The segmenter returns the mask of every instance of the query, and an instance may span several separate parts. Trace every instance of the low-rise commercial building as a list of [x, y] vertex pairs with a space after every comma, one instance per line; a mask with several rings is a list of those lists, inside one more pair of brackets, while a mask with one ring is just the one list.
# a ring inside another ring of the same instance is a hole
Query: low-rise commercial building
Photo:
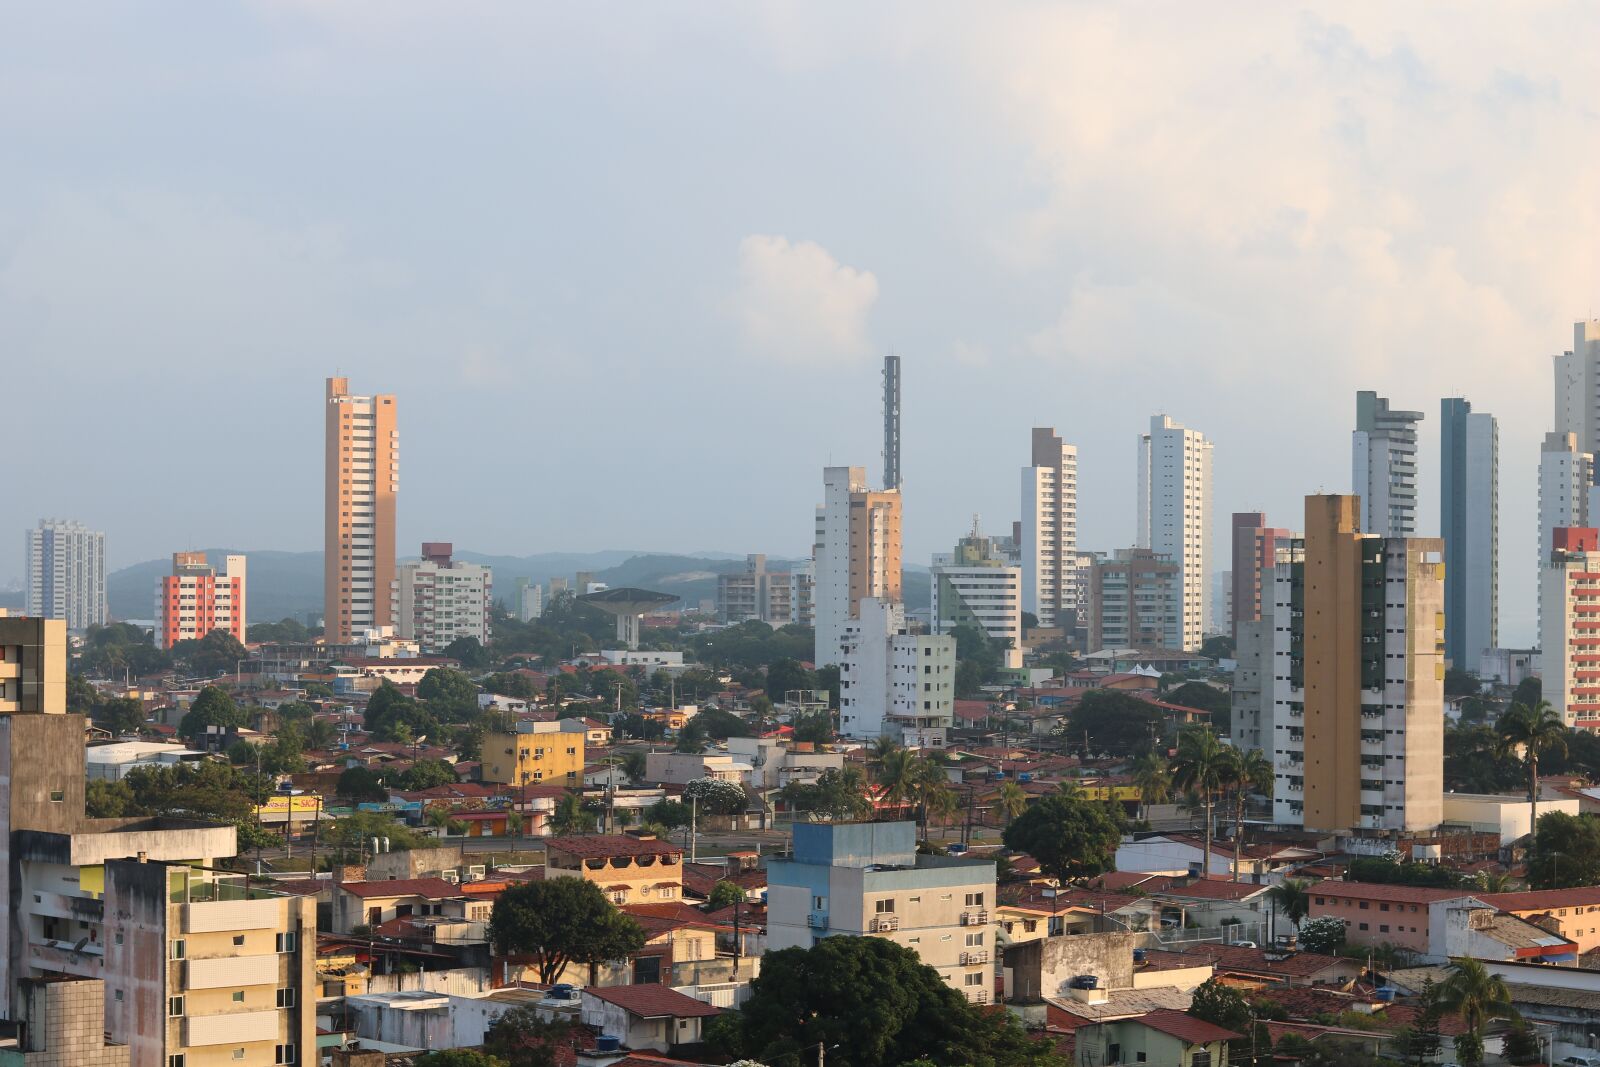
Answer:
[[993, 987], [993, 935], [990, 910], [995, 906], [996, 875], [993, 862], [918, 854], [914, 826], [911, 822], [876, 823], [795, 824], [793, 856], [768, 860], [768, 948], [809, 947], [828, 936], [880, 936], [909, 948], [972, 1002], [989, 1003]]

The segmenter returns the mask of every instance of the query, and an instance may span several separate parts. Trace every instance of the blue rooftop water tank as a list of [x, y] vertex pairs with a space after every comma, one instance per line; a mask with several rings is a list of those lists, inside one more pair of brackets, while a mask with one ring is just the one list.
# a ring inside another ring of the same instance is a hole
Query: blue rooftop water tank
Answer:
[[614, 1036], [602, 1035], [597, 1038], [596, 1045], [597, 1051], [604, 1052], [612, 1052], [617, 1051], [620, 1047], [620, 1039]]

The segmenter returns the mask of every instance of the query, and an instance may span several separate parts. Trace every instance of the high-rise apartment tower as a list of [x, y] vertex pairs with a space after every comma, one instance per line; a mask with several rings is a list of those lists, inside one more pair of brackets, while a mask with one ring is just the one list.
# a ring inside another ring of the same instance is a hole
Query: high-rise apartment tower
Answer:
[[1357, 418], [1352, 440], [1353, 492], [1360, 497], [1360, 530], [1388, 537], [1408, 537], [1415, 533], [1417, 425], [1424, 417], [1422, 412], [1390, 409], [1388, 398], [1382, 398], [1372, 391], [1358, 391], [1357, 396]]
[[1077, 557], [1077, 446], [1064, 443], [1051, 427], [1032, 428], [1030, 464], [1021, 471], [1021, 514], [1019, 546], [1023, 565], [1023, 609], [1034, 614], [1043, 627], [1061, 627], [1070, 632], [1078, 622]]
[[44, 519], [26, 535], [26, 615], [66, 620], [69, 630], [82, 630], [91, 625], [104, 625], [108, 620], [105, 580], [104, 534], [71, 520]]
[[1149, 432], [1139, 435], [1137, 547], [1148, 548], [1180, 565], [1181, 648], [1196, 651], [1203, 643], [1209, 587], [1212, 507], [1212, 444], [1201, 432], [1189, 429], [1166, 415], [1152, 416]]
[[1441, 439], [1440, 528], [1446, 551], [1445, 584], [1446, 656], [1454, 667], [1476, 673], [1484, 650], [1498, 648], [1498, 429], [1493, 415], [1472, 412], [1469, 400], [1447, 397], [1441, 401]]
[[1263, 616], [1263, 597], [1270, 598], [1270, 586], [1278, 550], [1287, 548], [1295, 536], [1291, 530], [1267, 527], [1265, 514], [1260, 512], [1232, 514], [1232, 564], [1231, 635], [1238, 641], [1240, 623], [1258, 620]]
[[329, 644], [347, 644], [360, 638], [366, 630], [393, 625], [392, 590], [396, 575], [396, 502], [399, 480], [399, 438], [395, 396], [386, 394], [359, 397], [349, 392], [348, 378], [328, 378], [326, 385], [325, 580], [325, 638]]
[[888, 354], [884, 359], [883, 373], [884, 465], [884, 489], [897, 490], [901, 488], [901, 366], [900, 357]]
[[901, 515], [899, 490], [868, 491], [864, 467], [829, 467], [824, 469], [825, 503], [816, 510], [814, 551], [815, 571], [813, 588], [815, 629], [815, 662], [818, 666], [840, 663], [842, 644], [849, 621], [858, 617], [859, 602], [866, 596], [897, 604], [901, 601]]
[[1539, 520], [1536, 574], [1542, 575], [1539, 584], [1539, 634], [1544, 634], [1543, 584], [1542, 574], [1551, 557], [1554, 530], [1564, 528], [1592, 528], [1600, 518], [1600, 507], [1596, 507], [1594, 479], [1595, 469], [1593, 454], [1579, 450], [1577, 433], [1569, 431], [1546, 433], [1541, 449], [1538, 484], [1539, 502]]

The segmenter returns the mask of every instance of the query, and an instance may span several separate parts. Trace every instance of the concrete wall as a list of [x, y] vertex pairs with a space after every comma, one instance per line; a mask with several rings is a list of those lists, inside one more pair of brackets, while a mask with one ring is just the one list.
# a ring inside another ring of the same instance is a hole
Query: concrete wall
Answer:
[[106, 954], [106, 1029], [113, 1039], [129, 1045], [131, 1067], [165, 1067], [169, 1035], [167, 1000], [177, 982], [170, 944], [167, 868], [159, 863], [115, 862], [108, 865], [105, 875], [106, 936], [120, 950]]
[[1133, 989], [1133, 949], [1147, 946], [1151, 940], [1148, 934], [1131, 933], [1110, 933], [1048, 938], [1040, 943], [1040, 991], [1044, 997], [1058, 997], [1066, 995], [1070, 980], [1079, 975], [1092, 974], [1099, 977], [1101, 989]]
[[18, 992], [22, 1007], [21, 1020], [27, 1025], [23, 1047], [27, 1050], [19, 1062], [26, 1067], [128, 1067], [130, 1051], [125, 1045], [105, 1043], [105, 991], [103, 983], [96, 980], [46, 981], [29, 979], [22, 982]]

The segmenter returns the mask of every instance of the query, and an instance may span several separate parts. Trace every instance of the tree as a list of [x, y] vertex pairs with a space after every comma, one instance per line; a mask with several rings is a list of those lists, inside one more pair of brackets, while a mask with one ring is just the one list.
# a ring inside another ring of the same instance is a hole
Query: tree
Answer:
[[707, 899], [706, 905], [708, 910], [717, 910], [735, 905], [745, 899], [745, 891], [740, 886], [733, 882], [725, 880], [719, 880], [713, 887]]
[[356, 812], [337, 819], [329, 833], [329, 841], [341, 850], [359, 854], [370, 847], [372, 839], [386, 840], [391, 851], [401, 851], [429, 847], [436, 842], [385, 814], [373, 812]]
[[820, 711], [810, 714], [798, 716], [792, 720], [792, 739], [796, 742], [818, 745], [831, 744], [835, 739], [832, 713], [828, 711]]
[[86, 781], [86, 815], [90, 818], [119, 818], [137, 814], [131, 791], [125, 781], [116, 781], [94, 778]]
[[1542, 701], [1542, 683], [1540, 677], [1530, 675], [1522, 680], [1515, 689], [1512, 698], [1512, 704], [1521, 704], [1528, 707], [1533, 707]]
[[1090, 690], [1085, 692], [1068, 717], [1062, 732], [1074, 744], [1089, 736], [1089, 743], [1095, 752], [1116, 755], [1127, 755], [1148, 745], [1153, 732], [1159, 734], [1164, 725], [1164, 713], [1146, 701], [1119, 690]]
[[903, 806], [911, 802], [915, 796], [919, 780], [923, 773], [921, 757], [911, 750], [891, 745], [882, 755], [876, 778], [881, 791], [881, 801], [888, 805]]
[[443, 653], [446, 657], [457, 660], [462, 666], [470, 668], [481, 668], [488, 665], [489, 657], [483, 646], [475, 636], [466, 636], [455, 639], [444, 647]]
[[488, 928], [489, 940], [501, 955], [522, 954], [534, 956], [541, 982], [555, 983], [570, 964], [589, 964], [591, 985], [599, 963], [624, 959], [645, 945], [646, 933], [631, 916], [614, 908], [597, 885], [582, 878], [561, 877], [535, 882], [517, 883], [503, 892], [495, 901]]
[[842, 769], [830, 769], [823, 772], [814, 783], [792, 781], [778, 792], [777, 799], [792, 811], [811, 814], [832, 821], [847, 821], [867, 818], [872, 813], [872, 804], [867, 795], [865, 777], [859, 767], [849, 766]]
[[1600, 816], [1589, 814], [1572, 815], [1551, 810], [1540, 817], [1528, 866], [1527, 876], [1530, 887], [1537, 889], [1570, 888], [1600, 883]]
[[688, 720], [678, 732], [675, 744], [675, 751], [693, 754], [704, 752], [707, 746], [707, 739], [708, 735], [706, 726], [698, 721], [698, 716]]
[[589, 832], [593, 830], [595, 825], [595, 816], [583, 806], [581, 795], [574, 792], [567, 792], [558, 800], [550, 818], [551, 831], [558, 835]]
[[1167, 761], [1157, 751], [1149, 751], [1140, 756], [1133, 765], [1133, 778], [1140, 795], [1140, 819], [1147, 819], [1150, 807], [1154, 804], [1167, 802], [1172, 792], [1171, 772]]
[[820, 688], [816, 674], [803, 666], [799, 659], [785, 658], [774, 662], [768, 667], [766, 677], [766, 693], [773, 702], [780, 703], [787, 701], [790, 691], [813, 691]]
[[1040, 798], [1004, 830], [1003, 841], [1008, 848], [1025, 852], [1038, 861], [1045, 873], [1061, 879], [1089, 878], [1114, 868], [1115, 854], [1121, 839], [1121, 824], [1106, 806], [1071, 796], [1057, 794]]
[[1177, 756], [1173, 765], [1173, 780], [1176, 787], [1199, 795], [1204, 811], [1202, 873], [1209, 873], [1214, 829], [1212, 816], [1215, 796], [1225, 780], [1230, 759], [1227, 748], [1219, 742], [1214, 732], [1209, 729], [1191, 728], [1180, 733]]
[[734, 713], [718, 708], [709, 708], [699, 712], [692, 721], [705, 735], [718, 740], [724, 740], [730, 737], [750, 737], [753, 731], [747, 722]]
[[1470, 1033], [1479, 1039], [1476, 1060], [1470, 1059], [1458, 1042], [1457, 1051], [1467, 1067], [1482, 1060], [1481, 1037], [1490, 1019], [1520, 1021], [1520, 1015], [1513, 1006], [1510, 992], [1503, 978], [1488, 971], [1481, 961], [1464, 957], [1452, 961], [1450, 972], [1439, 988], [1439, 1006], [1446, 1014], [1460, 1014]]
[[133, 698], [115, 698], [95, 708], [94, 719], [107, 730], [115, 735], [138, 733], [144, 729], [147, 720], [142, 702]]
[[1444, 681], [1444, 693], [1447, 698], [1464, 697], [1478, 693], [1482, 689], [1477, 675], [1467, 670], [1460, 668], [1451, 667], [1446, 670]]
[[636, 785], [644, 781], [647, 773], [647, 756], [645, 752], [636, 748], [631, 748], [621, 753], [618, 765], [630, 784]]
[[485, 1037], [485, 1051], [502, 1058], [512, 1067], [557, 1067], [566, 1057], [557, 1050], [576, 1047], [574, 1025], [568, 1020], [544, 1020], [535, 1006], [525, 1005], [510, 1009], [492, 1023]]
[[418, 1057], [415, 1062], [415, 1067], [509, 1067], [508, 1061], [478, 1050], [457, 1048], [428, 1052]]
[[1324, 954], [1334, 954], [1345, 944], [1346, 931], [1343, 921], [1333, 916], [1322, 916], [1304, 921], [1298, 928], [1298, 942], [1301, 949], [1308, 952]]
[[1239, 1033], [1247, 1033], [1251, 1023], [1251, 1008], [1243, 996], [1235, 989], [1212, 978], [1207, 980], [1194, 990], [1192, 1002], [1186, 1013], [1196, 1018]]
[[364, 726], [377, 740], [396, 741], [404, 737], [413, 739], [430, 734], [437, 729], [437, 719], [424, 707], [405, 695], [389, 681], [385, 680], [369, 697], [363, 715]]
[[227, 630], [214, 629], [198, 640], [176, 642], [172, 649], [172, 657], [188, 664], [191, 671], [200, 676], [209, 677], [235, 673], [241, 661], [249, 658], [248, 650]]
[[226, 691], [214, 686], [206, 686], [196, 697], [189, 710], [180, 721], [177, 734], [185, 739], [194, 740], [208, 732], [208, 727], [237, 728], [245, 726], [246, 716]]
[[340, 773], [336, 788], [337, 795], [359, 802], [364, 801], [383, 802], [388, 800], [388, 792], [378, 774], [364, 766], [353, 766]]
[[1286, 878], [1284, 882], [1269, 889], [1268, 896], [1277, 911], [1290, 920], [1298, 933], [1310, 907], [1309, 881]]
[[699, 778], [688, 783], [683, 792], [684, 802], [697, 802], [700, 812], [710, 815], [733, 815], [742, 814], [748, 806], [748, 798], [744, 789], [737, 783], [713, 778]]
[[1008, 780], [1002, 784], [997, 797], [997, 804], [1005, 821], [1008, 826], [1027, 809], [1028, 799], [1027, 792], [1015, 781]]
[[1403, 1053], [1407, 1061], [1416, 1067], [1422, 1067], [1435, 1061], [1442, 1046], [1440, 1022], [1443, 1014], [1440, 1004], [1439, 987], [1429, 978], [1425, 982], [1419, 996], [1419, 1009], [1415, 1024], [1406, 1031], [1401, 1042]]
[[92, 714], [100, 703], [100, 692], [80, 673], [74, 671], [68, 674], [66, 697], [67, 709], [69, 713]]
[[1067, 1067], [1049, 1042], [1031, 1038], [1012, 1014], [972, 1005], [908, 948], [882, 938], [825, 937], [809, 949], [792, 948], [767, 953], [743, 1010], [712, 1032], [720, 1062], [746, 1055], [776, 1067], [795, 1067], [815, 1061], [818, 1044], [828, 1049], [828, 1062], [846, 1067], [888, 1067], [918, 1063], [981, 1065], [985, 1067]]
[[658, 825], [668, 830], [672, 830], [689, 826], [691, 819], [691, 812], [688, 805], [676, 800], [664, 799], [653, 804], [645, 810], [644, 817], [646, 822]]
[[1236, 644], [1232, 636], [1222, 635], [1214, 635], [1204, 639], [1200, 651], [1202, 656], [1212, 659], [1229, 659], [1234, 657], [1236, 653]]
[[452, 785], [460, 781], [453, 765], [442, 759], [424, 759], [418, 761], [401, 773], [396, 784], [398, 788], [409, 791], [422, 790], [442, 785]]
[[1232, 877], [1235, 882], [1239, 881], [1242, 864], [1243, 824], [1247, 796], [1250, 791], [1263, 792], [1270, 797], [1274, 781], [1274, 766], [1259, 749], [1253, 748], [1245, 751], [1229, 747], [1225, 778], [1226, 783], [1234, 791], [1234, 849]]
[[1506, 1033], [1501, 1055], [1512, 1065], [1536, 1065], [1544, 1062], [1540, 1042], [1537, 1036], [1526, 1022], [1519, 1022], [1511, 1027]]
[[1533, 705], [1515, 704], [1497, 721], [1495, 729], [1498, 736], [1497, 754], [1506, 757], [1521, 751], [1528, 767], [1531, 812], [1530, 827], [1537, 827], [1538, 815], [1537, 810], [1539, 782], [1538, 766], [1541, 755], [1546, 752], [1565, 754], [1567, 749], [1566, 736], [1567, 730], [1561, 718], [1545, 700]]
[[1201, 681], [1187, 681], [1164, 694], [1161, 699], [1165, 702], [1206, 712], [1210, 718], [1213, 727], [1227, 723], [1231, 707], [1230, 693]]
[[479, 714], [478, 687], [465, 672], [449, 668], [431, 668], [417, 684], [416, 694], [430, 712], [440, 720], [459, 723], [473, 721]]

